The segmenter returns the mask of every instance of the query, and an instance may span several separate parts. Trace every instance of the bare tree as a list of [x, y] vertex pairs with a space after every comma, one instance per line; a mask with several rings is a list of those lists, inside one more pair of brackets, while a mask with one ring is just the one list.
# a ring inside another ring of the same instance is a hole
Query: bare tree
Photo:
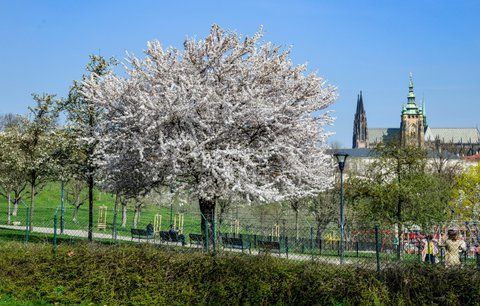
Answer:
[[316, 223], [316, 236], [318, 242], [322, 237], [323, 233], [330, 223], [336, 221], [338, 218], [338, 209], [339, 205], [338, 200], [338, 192], [336, 192], [336, 189], [330, 189], [321, 193], [314, 197], [308, 199], [308, 208], [309, 212], [313, 215]]
[[78, 213], [81, 206], [87, 201], [88, 197], [86, 193], [86, 182], [79, 180], [73, 180], [66, 185], [65, 194], [65, 199], [67, 203], [73, 207], [72, 221], [76, 223], [78, 222]]

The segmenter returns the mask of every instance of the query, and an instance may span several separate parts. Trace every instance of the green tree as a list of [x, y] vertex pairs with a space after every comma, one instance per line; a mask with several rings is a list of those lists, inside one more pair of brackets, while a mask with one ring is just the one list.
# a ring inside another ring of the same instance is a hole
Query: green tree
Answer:
[[[367, 222], [381, 222], [385, 224], [395, 224], [398, 230], [399, 241], [401, 241], [401, 234], [404, 224], [414, 224], [426, 227], [445, 220], [447, 216], [448, 206], [450, 195], [450, 185], [445, 177], [429, 171], [427, 165], [427, 155], [424, 149], [412, 146], [402, 146], [397, 143], [390, 143], [376, 147], [377, 158], [368, 168], [366, 175], [352, 177], [348, 180], [347, 195], [354, 204], [356, 217]], [[400, 258], [401, 252], [401, 242], [397, 251], [397, 257]]]
[[84, 81], [88, 79], [92, 79], [96, 80], [109, 73], [111, 69], [117, 62], [113, 59], [107, 60], [101, 56], [91, 55], [90, 60], [86, 67], [88, 73], [82, 77], [82, 81], [74, 81], [73, 85], [70, 90], [68, 98], [64, 106], [72, 130], [78, 142], [78, 149], [82, 157], [78, 162], [77, 167], [80, 178], [84, 180], [88, 187], [89, 218], [88, 231], [88, 238], [91, 242], [93, 238], [93, 207], [94, 203], [93, 193], [97, 171], [96, 158], [96, 149], [98, 142], [98, 134], [100, 127], [102, 110], [98, 103], [94, 103], [91, 99], [87, 99], [83, 93], [84, 85]]
[[[25, 173], [22, 169], [24, 168], [25, 160], [24, 155], [19, 151], [20, 138], [20, 134], [17, 129], [10, 128], [0, 133], [0, 194], [6, 198], [8, 207], [7, 214], [7, 224], [11, 224], [11, 217], [16, 215], [18, 204], [25, 189], [26, 188], [27, 180]], [[13, 195], [13, 211], [12, 208], [12, 193]]]
[[477, 220], [480, 216], [480, 163], [477, 164], [456, 177], [455, 184], [452, 194], [453, 198], [451, 204], [452, 219], [467, 220]]
[[28, 185], [30, 188], [30, 205], [29, 226], [32, 230], [32, 224], [35, 208], [35, 197], [45, 184], [47, 182], [55, 176], [56, 166], [55, 167], [56, 148], [61, 138], [57, 133], [56, 128], [56, 120], [58, 116], [58, 112], [55, 106], [58, 102], [54, 95], [46, 94], [40, 95], [34, 94], [33, 97], [37, 105], [30, 108], [31, 116], [24, 129], [19, 135], [19, 145], [18, 152], [23, 155], [24, 162], [21, 170], [26, 177]]

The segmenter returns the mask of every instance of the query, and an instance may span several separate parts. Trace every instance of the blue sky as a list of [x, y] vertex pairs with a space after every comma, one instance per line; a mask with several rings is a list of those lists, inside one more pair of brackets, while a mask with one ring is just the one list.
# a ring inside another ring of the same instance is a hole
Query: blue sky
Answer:
[[425, 96], [429, 125], [437, 127], [460, 127], [480, 125], [480, 1], [449, 1], [427, 0], [405, 1], [248, 1], [120, 1], [44, 1], [0, 0], [0, 113], [27, 113], [27, 106], [32, 105], [31, 93], [47, 92], [65, 96], [72, 80], [80, 77], [91, 53], [123, 59], [126, 51], [140, 55], [148, 40], [157, 39], [165, 45], [181, 46], [186, 37], [204, 38], [213, 23], [241, 33], [252, 34], [263, 24], [265, 32], [265, 39], [281, 45], [293, 47], [292, 58], [295, 63], [307, 63], [330, 83], [338, 87], [340, 97], [333, 107], [337, 120], [332, 130], [337, 134], [331, 138], [346, 147], [350, 147], [357, 92], [363, 90], [369, 127], [399, 127], [401, 105], [406, 102], [409, 72], [413, 72], [417, 97]]

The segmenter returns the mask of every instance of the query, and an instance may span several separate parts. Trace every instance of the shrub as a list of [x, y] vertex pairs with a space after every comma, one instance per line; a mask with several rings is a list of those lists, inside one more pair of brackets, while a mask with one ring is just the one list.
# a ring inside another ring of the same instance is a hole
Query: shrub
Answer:
[[215, 256], [199, 253], [185, 253], [163, 250], [151, 245], [114, 245], [80, 244], [60, 246], [56, 255], [52, 253], [50, 245], [36, 244], [25, 245], [11, 242], [0, 245], [0, 294], [16, 300], [68, 304], [92, 303], [97, 304], [142, 304], [146, 305], [169, 304], [175, 305], [192, 304], [224, 305], [229, 304], [284, 304], [307, 305], [317, 304], [326, 305], [342, 304], [346, 305], [431, 304], [474, 304], [480, 302], [480, 273], [474, 270], [460, 269], [445, 269], [441, 267], [416, 264], [388, 268], [379, 273], [371, 270], [352, 267], [298, 262], [264, 256], [237, 255], [233, 256]]

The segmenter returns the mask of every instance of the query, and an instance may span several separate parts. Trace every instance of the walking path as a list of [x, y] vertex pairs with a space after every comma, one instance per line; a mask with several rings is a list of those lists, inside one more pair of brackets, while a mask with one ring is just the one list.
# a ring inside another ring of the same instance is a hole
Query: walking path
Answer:
[[[293, 253], [288, 254], [283, 253], [279, 254], [275, 253], [271, 253], [272, 256], [293, 260], [304, 261], [315, 261], [333, 264], [339, 264], [339, 258], [330, 256], [312, 255]], [[84, 238], [88, 238], [88, 231], [80, 230], [64, 229], [62, 236], [66, 236]], [[34, 226], [31, 231], [33, 233], [40, 233], [53, 235], [54, 232], [53, 228], [47, 227], [42, 227]], [[349, 264], [362, 263], [362, 265], [367, 264], [375, 264], [371, 260], [365, 259], [356, 260], [346, 259], [344, 263]], [[113, 239], [112, 234], [93, 232], [93, 239]], [[164, 242], [155, 239], [151, 240], [147, 240], [144, 242], [161, 245], [181, 246], [177, 243], [169, 242]], [[11, 225], [0, 225], [0, 228], [7, 229], [25, 231], [25, 226]], [[139, 240], [135, 240], [128, 236], [117, 235], [117, 240], [133, 242], [137, 243], [142, 242]], [[232, 253], [236, 252], [239, 253], [246, 253], [239, 249], [234, 249], [228, 248], [222, 250]], [[246, 254], [259, 255], [259, 250], [247, 250]], [[198, 245], [186, 244], [182, 247], [187, 248], [198, 249]], [[57, 234], [60, 234], [60, 230], [57, 230]]]

